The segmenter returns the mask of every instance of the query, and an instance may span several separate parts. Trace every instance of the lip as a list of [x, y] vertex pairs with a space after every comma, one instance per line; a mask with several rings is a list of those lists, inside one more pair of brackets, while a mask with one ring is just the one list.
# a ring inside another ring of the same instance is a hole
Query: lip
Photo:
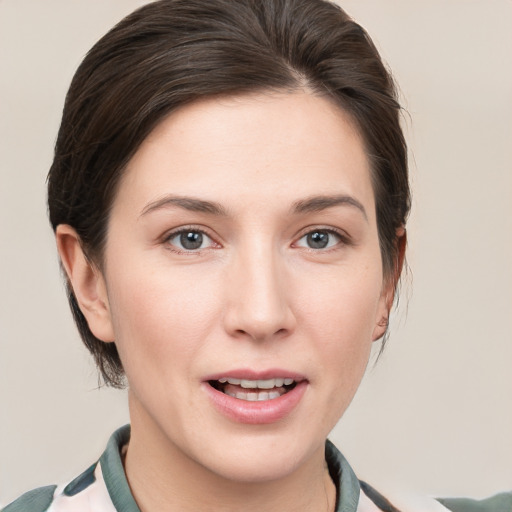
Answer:
[[[210, 376], [203, 381], [202, 386], [214, 406], [221, 414], [234, 422], [248, 424], [269, 424], [278, 422], [290, 414], [299, 404], [308, 386], [308, 382], [302, 375], [284, 370], [274, 369], [259, 371], [239, 369], [225, 372]], [[275, 378], [293, 378], [296, 382], [295, 387], [280, 397], [271, 400], [257, 401], [247, 401], [229, 396], [211, 386], [207, 381], [216, 380], [224, 377], [228, 377], [251, 380], [261, 380]]]
[[304, 376], [298, 373], [278, 368], [273, 369], [268, 369], [259, 371], [250, 369], [235, 369], [226, 371], [221, 373], [213, 374], [204, 378], [205, 382], [213, 380], [217, 380], [228, 377], [241, 379], [254, 380], [264, 380], [274, 378], [290, 378], [298, 382], [306, 380]]

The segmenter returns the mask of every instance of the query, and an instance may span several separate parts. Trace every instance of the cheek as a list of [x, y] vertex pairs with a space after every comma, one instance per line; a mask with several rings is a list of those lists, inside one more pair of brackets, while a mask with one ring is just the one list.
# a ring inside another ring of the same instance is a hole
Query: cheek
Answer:
[[370, 354], [372, 343], [372, 337], [381, 301], [381, 275], [378, 268], [364, 267], [358, 272], [343, 272], [342, 269], [324, 280], [316, 280], [316, 286], [309, 282], [309, 288], [315, 290], [303, 298], [303, 325], [309, 339], [314, 339], [319, 359], [317, 379], [323, 387], [322, 399], [326, 413], [325, 424], [332, 428], [348, 406], [354, 395], [364, 374]]
[[322, 338], [331, 350], [355, 350], [366, 341], [370, 342], [381, 302], [382, 276], [379, 265], [366, 265], [326, 269], [323, 273], [310, 274], [306, 272], [302, 273], [295, 291], [300, 300], [298, 307], [304, 324], [311, 329], [317, 329], [323, 332]]
[[219, 302], [215, 294], [215, 281], [211, 279], [202, 279], [199, 274], [190, 279], [191, 274], [169, 266], [155, 266], [149, 271], [129, 263], [124, 267], [130, 269], [129, 277], [119, 268], [109, 276], [109, 300], [111, 313], [118, 349], [129, 380], [139, 374], [152, 375], [157, 367], [160, 375], [176, 375], [176, 368], [182, 368], [192, 362], [200, 350], [218, 315], [217, 311]]
[[367, 364], [371, 348], [377, 301], [354, 293], [338, 294], [335, 301], [324, 305], [324, 309], [317, 317], [316, 323], [322, 331], [317, 339], [320, 344], [324, 370], [329, 373], [338, 390], [342, 389], [352, 393], [358, 386]]

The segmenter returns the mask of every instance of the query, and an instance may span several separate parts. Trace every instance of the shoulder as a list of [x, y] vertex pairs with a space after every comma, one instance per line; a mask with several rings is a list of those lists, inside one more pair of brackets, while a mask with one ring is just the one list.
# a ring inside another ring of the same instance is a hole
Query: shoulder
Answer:
[[[111, 437], [99, 461], [93, 464], [80, 475], [64, 485], [52, 485], [35, 489], [24, 494], [2, 509], [0, 512], [115, 512], [120, 509], [126, 512], [139, 512], [130, 492], [126, 479], [121, 458], [122, 447], [128, 442], [130, 435], [130, 429], [128, 425], [117, 430]], [[114, 505], [113, 498], [119, 506]]]
[[[466, 498], [433, 498], [405, 493], [401, 493], [397, 495], [386, 495], [386, 498], [366, 483], [361, 482], [361, 494], [364, 498], [368, 498], [377, 508], [376, 510], [388, 512], [498, 512], [512, 512], [512, 492], [504, 492], [483, 500], [477, 500]], [[362, 505], [361, 512], [371, 511], [375, 510], [367, 505], [366, 508]], [[363, 501], [359, 504], [363, 505]]]
[[393, 512], [411, 512], [415, 511], [428, 512], [512, 512], [512, 492], [504, 492], [483, 500], [477, 500], [466, 498], [441, 498], [435, 499], [431, 497], [419, 496], [402, 492], [396, 493], [379, 492], [371, 486], [357, 478], [343, 456], [331, 442], [327, 441], [326, 446], [326, 460], [331, 476], [337, 487], [338, 495], [342, 498], [336, 511], [349, 510], [356, 510], [360, 512], [378, 511]]
[[475, 500], [464, 498], [450, 498], [438, 499], [439, 502], [452, 512], [512, 512], [512, 492], [504, 492], [483, 500]]
[[96, 462], [80, 475], [66, 485], [42, 487], [26, 493], [5, 508], [0, 512], [115, 512], [107, 490], [105, 486], [100, 466]]
[[52, 503], [56, 487], [56, 485], [51, 485], [35, 489], [24, 494], [1, 510], [1, 512], [45, 512]]

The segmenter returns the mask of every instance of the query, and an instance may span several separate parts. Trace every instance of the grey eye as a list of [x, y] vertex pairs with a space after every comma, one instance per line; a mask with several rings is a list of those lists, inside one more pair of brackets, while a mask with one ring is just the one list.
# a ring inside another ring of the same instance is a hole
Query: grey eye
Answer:
[[301, 237], [297, 243], [298, 246], [302, 247], [306, 247], [312, 249], [322, 249], [329, 248], [335, 245], [340, 242], [340, 236], [336, 233], [332, 231], [328, 230], [314, 230]]
[[173, 234], [169, 237], [168, 242], [171, 245], [176, 247], [181, 250], [188, 251], [195, 251], [213, 246], [213, 241], [203, 232], [196, 230], [184, 230]]
[[200, 248], [203, 242], [203, 237], [202, 233], [190, 231], [191, 232], [185, 232], [180, 234], [180, 242], [183, 248], [190, 250], [194, 250]]
[[310, 233], [306, 236], [307, 240], [308, 246], [312, 248], [319, 249], [325, 248], [328, 244], [329, 240], [329, 233], [323, 232], [314, 232]]

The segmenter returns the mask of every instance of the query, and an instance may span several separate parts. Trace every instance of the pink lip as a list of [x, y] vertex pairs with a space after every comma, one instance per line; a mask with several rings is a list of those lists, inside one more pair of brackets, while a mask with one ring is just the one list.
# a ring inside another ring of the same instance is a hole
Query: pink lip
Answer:
[[[283, 370], [272, 369], [263, 371], [243, 370], [234, 370], [209, 377], [202, 383], [202, 387], [208, 395], [214, 406], [221, 414], [238, 423], [253, 424], [269, 424], [277, 422], [291, 413], [301, 400], [308, 386], [308, 382], [303, 376]], [[260, 380], [279, 377], [294, 379], [297, 383], [294, 388], [278, 398], [262, 401], [247, 401], [229, 396], [211, 386], [208, 381], [217, 380], [223, 377], [228, 377], [252, 380]]]
[[205, 381], [217, 380], [228, 377], [241, 379], [254, 380], [262, 380], [274, 378], [291, 378], [298, 382], [305, 380], [304, 376], [295, 372], [291, 372], [283, 369], [274, 368], [276, 369], [270, 369], [258, 371], [250, 369], [235, 369], [212, 375], [202, 379]]

